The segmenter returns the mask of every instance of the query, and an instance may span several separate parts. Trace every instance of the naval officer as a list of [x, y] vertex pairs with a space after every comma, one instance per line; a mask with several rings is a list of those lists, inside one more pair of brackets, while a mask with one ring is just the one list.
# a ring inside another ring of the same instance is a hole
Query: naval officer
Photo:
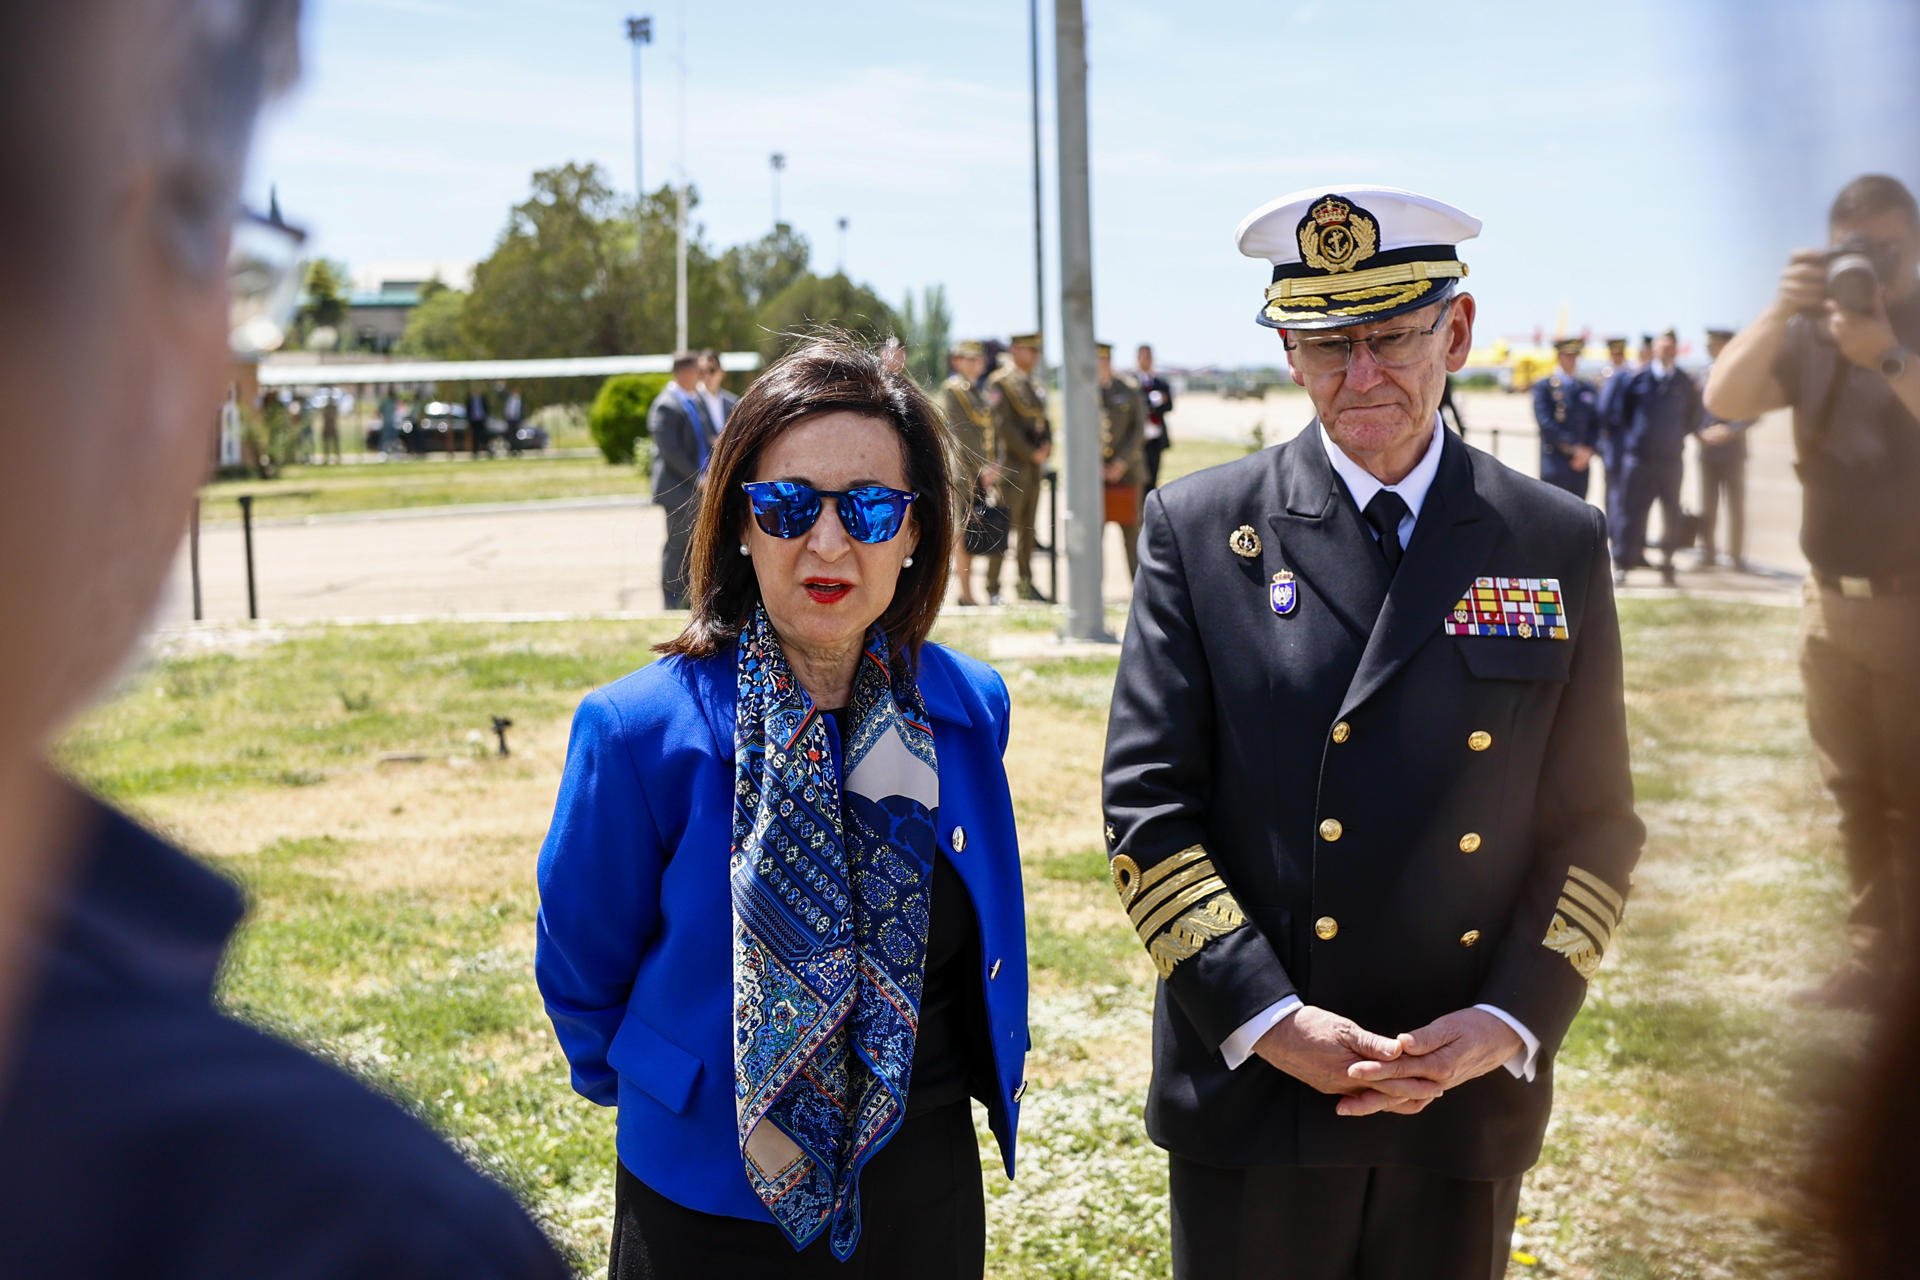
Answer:
[[1533, 408], [1540, 437], [1540, 478], [1581, 498], [1586, 498], [1592, 460], [1600, 440], [1594, 388], [1577, 376], [1578, 361], [1585, 344], [1581, 338], [1565, 338], [1555, 343], [1557, 369], [1550, 375], [1534, 384]]
[[1436, 409], [1448, 374], [1466, 361], [1476, 309], [1455, 247], [1481, 225], [1450, 205], [1394, 188], [1356, 186], [1295, 192], [1258, 209], [1239, 226], [1238, 248], [1274, 266], [1258, 322], [1281, 331], [1293, 378], [1307, 389], [1318, 416], [1292, 441], [1157, 489], [1147, 500], [1133, 603], [1111, 711], [1103, 784], [1112, 882], [1159, 974], [1147, 1127], [1170, 1157], [1174, 1276], [1482, 1280], [1504, 1273], [1522, 1174], [1538, 1158], [1550, 1108], [1554, 1056], [1619, 925], [1644, 830], [1633, 813], [1617, 624], [1601, 513], [1441, 431]]

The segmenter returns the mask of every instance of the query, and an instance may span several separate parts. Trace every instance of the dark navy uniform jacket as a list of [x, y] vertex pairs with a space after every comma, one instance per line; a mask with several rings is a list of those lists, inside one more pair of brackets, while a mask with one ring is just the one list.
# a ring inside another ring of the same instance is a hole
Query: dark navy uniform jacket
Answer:
[[303, 1051], [223, 1014], [210, 998], [225, 947], [244, 910], [234, 885], [116, 813], [91, 800], [65, 901], [58, 905], [0, 1091], [0, 1275], [11, 1277], [275, 1278], [564, 1277], [567, 1269], [513, 1198], [391, 1101]]
[[1681, 465], [1687, 438], [1700, 426], [1704, 410], [1701, 392], [1691, 377], [1675, 367], [1662, 379], [1651, 367], [1636, 372], [1620, 393], [1617, 405], [1623, 456], [1636, 462]]
[[[1103, 789], [1115, 886], [1160, 972], [1147, 1119], [1152, 1140], [1186, 1158], [1215, 1165], [1409, 1165], [1464, 1179], [1514, 1176], [1536, 1160], [1550, 1109], [1552, 1060], [1620, 916], [1644, 832], [1633, 811], [1622, 687], [1622, 658], [1601, 512], [1441, 432], [1442, 460], [1395, 575], [1328, 460], [1317, 423], [1290, 442], [1157, 489], [1146, 504], [1139, 573], [1111, 713]], [[1511, 1013], [1542, 1042], [1531, 1083], [1499, 1069], [1455, 1089], [1417, 1116], [1337, 1117], [1334, 1102], [1256, 1058], [1230, 1071], [1218, 1050], [1241, 1024], [1291, 994], [1390, 1036], [1482, 1002]], [[1446, 625], [1480, 578], [1553, 579], [1566, 638], [1450, 634]]]
[[1549, 471], [1573, 474], [1568, 451], [1577, 445], [1597, 449], [1599, 444], [1599, 423], [1595, 389], [1584, 381], [1556, 370], [1553, 374], [1536, 382], [1533, 388], [1533, 409], [1541, 438], [1542, 479], [1549, 479]]

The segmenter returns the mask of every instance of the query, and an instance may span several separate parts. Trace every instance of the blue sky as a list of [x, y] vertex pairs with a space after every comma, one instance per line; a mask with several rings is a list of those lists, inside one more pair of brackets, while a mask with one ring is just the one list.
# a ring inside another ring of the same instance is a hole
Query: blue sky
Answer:
[[[1171, 364], [1274, 362], [1278, 341], [1251, 322], [1268, 269], [1235, 253], [1231, 232], [1247, 210], [1295, 187], [1364, 180], [1410, 187], [1458, 204], [1487, 224], [1464, 250], [1485, 336], [1552, 330], [1559, 316], [1599, 332], [1740, 322], [1765, 301], [1786, 251], [1821, 239], [1827, 200], [1854, 173], [1889, 170], [1920, 190], [1920, 5], [1888, 0], [1587, 4], [1087, 0], [1096, 317], [1100, 335], [1125, 347], [1150, 339]], [[533, 170], [573, 160], [599, 161], [624, 191], [633, 185], [631, 54], [623, 18], [650, 13], [656, 40], [642, 55], [647, 185], [676, 177], [683, 152], [709, 239], [722, 246], [759, 235], [772, 223], [769, 153], [786, 153], [781, 215], [813, 240], [817, 268], [838, 262], [837, 218], [849, 218], [846, 268], [892, 300], [931, 282], [946, 284], [960, 334], [1006, 333], [1034, 319], [1026, 7], [1020, 0], [908, 0], [800, 5], [759, 0], [309, 0], [304, 84], [267, 119], [250, 186], [276, 185], [288, 215], [312, 227], [317, 251], [357, 266], [398, 259], [477, 259], [488, 252]], [[1043, 172], [1049, 262], [1047, 315], [1057, 319], [1052, 3], [1041, 4]]]

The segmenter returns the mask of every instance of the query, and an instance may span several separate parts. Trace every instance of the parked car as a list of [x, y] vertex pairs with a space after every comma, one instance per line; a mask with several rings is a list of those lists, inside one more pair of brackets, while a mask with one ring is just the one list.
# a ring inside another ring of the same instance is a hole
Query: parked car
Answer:
[[[402, 450], [416, 455], [435, 452], [454, 453], [469, 451], [466, 410], [464, 404], [430, 401], [399, 421], [397, 429]], [[490, 419], [487, 425], [488, 439], [484, 446], [491, 453], [503, 442], [510, 454], [544, 450], [549, 446], [549, 436], [545, 428], [523, 421], [510, 436], [503, 420]], [[378, 452], [380, 431], [377, 421], [366, 433], [366, 449]]]

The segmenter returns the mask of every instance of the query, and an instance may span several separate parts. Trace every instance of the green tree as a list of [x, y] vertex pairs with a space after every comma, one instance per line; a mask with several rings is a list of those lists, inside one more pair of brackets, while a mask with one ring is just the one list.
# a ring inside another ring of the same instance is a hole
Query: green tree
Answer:
[[431, 359], [452, 360], [471, 358], [475, 352], [465, 333], [463, 322], [468, 297], [467, 293], [442, 286], [422, 290], [422, 299], [409, 316], [405, 330], [393, 349], [394, 353]]
[[943, 283], [924, 287], [918, 307], [911, 291], [906, 295], [901, 312], [900, 338], [908, 347], [908, 368], [910, 373], [925, 386], [938, 386], [946, 377], [948, 351], [951, 341], [951, 314]]
[[671, 380], [665, 374], [624, 374], [610, 377], [604, 382], [589, 411], [588, 426], [595, 443], [610, 465], [634, 462], [637, 442], [646, 437], [648, 412], [654, 400]]
[[347, 315], [348, 272], [344, 264], [334, 260], [319, 258], [308, 264], [299, 307], [295, 317], [294, 336], [298, 344], [304, 345], [306, 339], [316, 328], [329, 327], [339, 331]]
[[759, 317], [761, 331], [757, 346], [764, 360], [770, 362], [779, 358], [814, 331], [831, 325], [867, 342], [877, 342], [898, 331], [892, 309], [869, 287], [852, 282], [844, 273], [826, 277], [805, 275], [796, 280], [763, 307]]
[[728, 249], [722, 257], [723, 265], [741, 299], [750, 310], [757, 311], [809, 271], [811, 247], [806, 238], [783, 221], [760, 240]]

